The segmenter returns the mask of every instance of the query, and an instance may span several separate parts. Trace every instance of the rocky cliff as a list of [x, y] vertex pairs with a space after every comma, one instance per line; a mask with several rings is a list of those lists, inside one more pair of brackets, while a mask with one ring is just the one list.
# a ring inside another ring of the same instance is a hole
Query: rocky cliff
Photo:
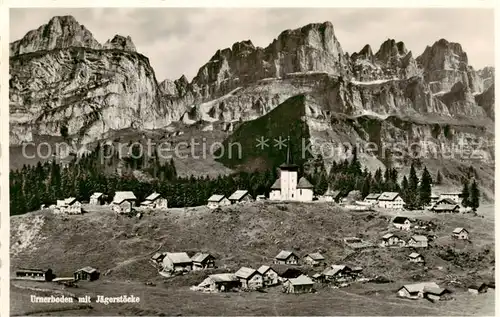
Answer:
[[37, 135], [58, 135], [67, 128], [68, 134], [85, 143], [102, 138], [110, 131], [125, 129], [159, 129], [176, 122], [182, 125], [198, 124], [209, 130], [214, 122], [232, 123], [261, 117], [289, 98], [299, 94], [310, 95], [316, 102], [323, 115], [342, 114], [350, 117], [369, 116], [384, 120], [390, 116], [416, 122], [435, 122], [482, 126], [492, 126], [493, 114], [493, 70], [489, 68], [477, 72], [468, 64], [467, 55], [459, 44], [441, 40], [426, 48], [422, 55], [415, 58], [402, 42], [391, 39], [385, 40], [375, 54], [368, 45], [350, 56], [344, 52], [335, 34], [333, 25], [329, 22], [309, 24], [298, 29], [284, 31], [265, 48], [254, 46], [250, 40], [234, 43], [232, 47], [219, 50], [202, 66], [191, 82], [184, 76], [174, 80], [167, 79], [158, 83], [147, 58], [137, 52], [131, 38], [118, 35], [101, 45], [93, 38], [92, 34], [71, 17], [54, 17], [47, 24], [27, 33], [21, 40], [11, 43], [10, 84], [11, 142], [15, 144], [30, 140]]

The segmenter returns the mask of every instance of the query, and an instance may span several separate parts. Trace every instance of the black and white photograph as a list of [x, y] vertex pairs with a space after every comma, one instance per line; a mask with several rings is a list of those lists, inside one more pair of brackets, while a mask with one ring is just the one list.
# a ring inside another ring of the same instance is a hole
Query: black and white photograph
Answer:
[[12, 316], [491, 316], [495, 314], [495, 14], [494, 7], [449, 7], [168, 7], [158, 1], [158, 7], [104, 7], [112, 1], [102, 1], [102, 7], [64, 7], [64, 3], [43, 7], [8, 7], [8, 54], [1, 62], [8, 64], [8, 103], [2, 103], [2, 121], [10, 139], [3, 158], [8, 161], [8, 202], [2, 204], [9, 221], [9, 255], [2, 263], [10, 268], [2, 283], [9, 283], [10, 294], [2, 293]]

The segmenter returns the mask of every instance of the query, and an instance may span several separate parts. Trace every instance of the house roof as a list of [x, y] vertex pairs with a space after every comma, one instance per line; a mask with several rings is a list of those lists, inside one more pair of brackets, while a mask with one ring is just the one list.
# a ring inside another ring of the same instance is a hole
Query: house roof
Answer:
[[45, 274], [46, 270], [40, 269], [29, 269], [21, 268], [16, 271], [16, 272], [33, 273], [40, 273]]
[[64, 202], [66, 205], [70, 205], [76, 202], [77, 201], [75, 197], [68, 197], [70, 198], [66, 198], [64, 201]]
[[434, 282], [424, 282], [420, 283], [403, 285], [402, 288], [406, 288], [409, 293], [422, 292], [424, 291], [424, 288], [439, 288], [439, 286]]
[[112, 203], [119, 204], [126, 200], [135, 200], [137, 199], [135, 195], [132, 191], [119, 191], [115, 192], [115, 195]]
[[283, 163], [278, 167], [282, 170], [298, 170], [299, 166], [295, 164], [285, 163]]
[[239, 201], [240, 200], [249, 193], [248, 192], [247, 190], [236, 190], [229, 198], [229, 200], [235, 200]]
[[320, 273], [317, 273], [312, 276], [314, 278], [318, 278], [322, 276], [324, 274]]
[[326, 259], [318, 252], [314, 252], [316, 253], [310, 253], [306, 255], [306, 257], [308, 256], [312, 259], [318, 261]]
[[400, 224], [404, 224], [406, 220], [410, 220], [406, 217], [397, 216], [393, 219], [393, 223]]
[[326, 269], [323, 273], [324, 275], [329, 276], [333, 276], [342, 271], [347, 270], [345, 269], [350, 270], [350, 269], [348, 266], [344, 265], [331, 265], [331, 267]]
[[239, 278], [248, 279], [252, 276], [257, 272], [258, 273], [255, 269], [247, 267], [241, 267], [235, 274], [235, 276]]
[[442, 203], [455, 205], [456, 203], [455, 201], [450, 198], [445, 198], [447, 197], [440, 199], [439, 199], [437, 203], [437, 204], [441, 204]]
[[103, 193], [99, 192], [95, 192], [89, 197], [92, 198], [97, 199], [101, 197], [102, 195], [103, 197]]
[[197, 253], [190, 259], [194, 262], [203, 262], [209, 257], [211, 257], [212, 256], [208, 253], [199, 253], [201, 252]]
[[301, 177], [298, 182], [296, 188], [309, 189], [315, 188], [314, 187], [305, 177]]
[[258, 272], [263, 275], [264, 274], [268, 271], [271, 270], [275, 272], [276, 273], [277, 273], [274, 269], [269, 266], [263, 265], [257, 269]]
[[459, 207], [457, 204], [453, 203], [454, 204], [440, 204], [433, 207], [432, 209], [436, 211], [452, 211]]
[[435, 295], [442, 295], [449, 292], [450, 291], [444, 288], [437, 287], [431, 287], [427, 286], [423, 288], [423, 292], [425, 293], [429, 293]]
[[464, 228], [460, 227], [458, 227], [454, 229], [453, 232], [453, 233], [458, 234], [462, 232], [463, 231], [469, 232]]
[[235, 274], [231, 273], [218, 273], [220, 274], [215, 274], [209, 275], [209, 277], [212, 281], [217, 282], [230, 282], [237, 281], [238, 279]]
[[418, 242], [424, 242], [428, 241], [428, 238], [426, 236], [420, 235], [415, 235], [410, 238]]
[[146, 197], [145, 200], [152, 201], [156, 200], [156, 199], [160, 198], [161, 195], [160, 194], [155, 192], [156, 193], [153, 193]]
[[215, 194], [209, 197], [208, 202], [219, 202], [226, 196], [222, 195]]
[[367, 199], [374, 199], [374, 200], [378, 199], [381, 194], [377, 193], [371, 193], [373, 194], [369, 194], [364, 198]]
[[183, 263], [188, 263], [192, 262], [190, 257], [184, 252], [177, 252], [173, 253], [167, 252], [165, 257], [170, 259], [174, 264]]
[[390, 233], [388, 233], [383, 236], [382, 237], [383, 240], [386, 240], [394, 236], [394, 234]]
[[97, 271], [97, 269], [89, 266], [87, 266], [85, 267], [80, 269], [75, 272], [77, 272], [82, 271], [90, 274]]
[[291, 251], [285, 251], [283, 250], [274, 258], [280, 260], [285, 260], [289, 258], [292, 254], [294, 255], [296, 254]]
[[300, 275], [299, 277], [295, 278], [290, 278], [289, 281], [292, 285], [311, 285], [315, 283], [312, 280], [312, 279], [305, 275]]
[[363, 270], [363, 268], [359, 266], [355, 266], [357, 267], [352, 268], [352, 271], [357, 272], [359, 272]]
[[328, 188], [326, 192], [325, 192], [323, 196], [328, 196], [337, 197], [340, 193], [342, 191], [338, 190], [333, 190], [330, 188]]
[[477, 284], [472, 284], [467, 287], [470, 289], [475, 289], [477, 290], [486, 286], [488, 286], [484, 283], [475, 283]]
[[154, 254], [151, 258], [151, 259], [156, 260], [164, 257], [165, 255], [164, 253], [158, 252]]
[[271, 187], [271, 189], [281, 189], [281, 182], [280, 178], [278, 178]]
[[392, 201], [396, 199], [399, 195], [399, 193], [397, 192], [383, 192], [378, 198], [378, 200], [385, 201]]
[[407, 256], [411, 257], [409, 258], [414, 258], [421, 257], [421, 255], [419, 253], [413, 252]]

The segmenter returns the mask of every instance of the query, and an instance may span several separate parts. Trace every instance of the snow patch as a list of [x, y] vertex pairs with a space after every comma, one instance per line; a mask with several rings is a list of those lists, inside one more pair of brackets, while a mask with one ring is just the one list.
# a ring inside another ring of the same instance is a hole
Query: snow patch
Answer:
[[381, 79], [370, 81], [361, 81], [351, 80], [351, 83], [357, 85], [370, 85], [386, 83], [387, 82], [397, 80], [397, 78], [394, 78], [390, 79]]
[[297, 72], [287, 73], [287, 75], [296, 75], [313, 74], [328, 74], [328, 72], [324, 71], [308, 71], [306, 72]]
[[380, 114], [370, 110], [361, 110], [360, 113], [357, 113], [353, 116], [357, 117], [364, 116], [372, 116], [382, 120], [384, 120], [386, 119], [390, 116], [386, 114]]

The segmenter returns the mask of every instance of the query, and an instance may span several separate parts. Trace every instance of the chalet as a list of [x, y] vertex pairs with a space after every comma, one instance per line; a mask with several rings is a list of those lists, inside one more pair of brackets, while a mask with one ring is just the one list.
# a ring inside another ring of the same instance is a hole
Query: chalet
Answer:
[[316, 253], [311, 253], [306, 255], [304, 258], [304, 262], [307, 264], [314, 266], [320, 265], [320, 264], [324, 263], [325, 258], [318, 252], [314, 252]]
[[197, 253], [191, 258], [193, 265], [193, 269], [194, 271], [207, 269], [208, 268], [215, 268], [215, 257], [210, 254], [206, 253]]
[[313, 281], [318, 282], [316, 283], [321, 283], [325, 282], [325, 277], [323, 273], [315, 273], [312, 277]]
[[160, 194], [155, 192], [151, 194], [147, 197], [144, 199], [146, 200], [141, 203], [141, 206], [146, 207], [152, 208], [157, 209], [155, 208], [162, 209], [167, 209], [168, 207], [168, 203], [167, 199], [163, 198], [162, 198]]
[[88, 266], [83, 268], [82, 268], [74, 272], [74, 279], [75, 281], [82, 280], [93, 281], [98, 279], [100, 275], [99, 271], [95, 268]]
[[378, 207], [388, 209], [402, 210], [404, 206], [404, 202], [399, 193], [395, 192], [384, 192], [379, 196], [377, 200], [378, 204]]
[[300, 276], [296, 278], [288, 279], [283, 283], [283, 292], [288, 293], [292, 293], [296, 294], [301, 293], [309, 293], [313, 291], [313, 289], [314, 283], [312, 279], [305, 275]]
[[164, 271], [172, 271], [176, 272], [187, 271], [192, 271], [192, 261], [190, 257], [184, 252], [178, 252], [174, 253], [166, 252], [163, 262]]
[[444, 295], [452, 293], [448, 289], [437, 287], [438, 288], [434, 287], [425, 286], [423, 290], [423, 297], [427, 299], [432, 302], [438, 301], [443, 299]]
[[382, 235], [380, 246], [385, 247], [395, 246], [399, 246], [400, 245], [399, 241], [400, 241], [399, 237], [391, 233], [388, 233], [383, 236]]
[[319, 200], [324, 201], [333, 202], [331, 201], [339, 202], [339, 201], [341, 198], [341, 191], [339, 190], [331, 190], [331, 188], [328, 188], [326, 192], [321, 196], [320, 195]]
[[53, 280], [55, 276], [54, 275], [51, 269], [29, 269], [21, 268], [16, 271], [16, 277], [21, 279], [25, 279], [43, 281], [47, 281], [49, 282]]
[[222, 273], [218, 274], [209, 275], [203, 282], [198, 285], [198, 288], [208, 290], [212, 292], [216, 292], [218, 291], [222, 292], [226, 292], [239, 287], [240, 283], [239, 279], [234, 274], [230, 273]]
[[392, 223], [394, 227], [399, 229], [402, 230], [410, 230], [411, 224], [411, 222], [407, 217], [397, 216], [393, 219]]
[[410, 262], [417, 263], [424, 263], [424, 259], [423, 256], [418, 253], [414, 252], [412, 252], [412, 253], [408, 255], [409, 259]]
[[411, 237], [407, 244], [409, 247], [420, 248], [426, 248], [428, 245], [428, 239], [426, 236], [420, 235], [415, 235]]
[[239, 280], [243, 289], [255, 289], [263, 287], [263, 277], [261, 273], [254, 269], [246, 267], [241, 267], [235, 274], [235, 275]]
[[456, 239], [463, 240], [468, 240], [469, 238], [469, 233], [466, 229], [462, 228], [458, 227], [460, 228], [455, 228], [452, 233], [452, 237]]
[[291, 251], [281, 251], [275, 258], [274, 263], [277, 264], [297, 265], [299, 260], [299, 258], [296, 254]]
[[211, 209], [215, 209], [219, 207], [224, 206], [230, 205], [230, 201], [223, 195], [213, 195], [208, 199], [208, 203], [207, 206]]
[[92, 205], [103, 205], [104, 203], [104, 194], [100, 192], [94, 192], [90, 197], [89, 204]]
[[440, 194], [439, 199], [447, 198], [451, 199], [451, 200], [455, 202], [453, 203], [460, 204], [462, 199], [462, 196], [461, 192], [451, 192], [447, 193], [444, 193]]
[[257, 195], [256, 197], [256, 201], [261, 201], [266, 200], [266, 199], [265, 195]]
[[435, 205], [430, 209], [433, 211], [437, 213], [459, 213], [460, 209], [460, 206], [457, 204], [438, 204], [440, 205]]
[[285, 265], [277, 264], [279, 265], [273, 265], [272, 267], [278, 274], [280, 280], [283, 281], [290, 278], [295, 278], [305, 273], [300, 268], [294, 267], [289, 267]]
[[133, 207], [135, 206], [137, 198], [136, 197], [132, 191], [120, 191], [116, 192], [112, 202], [112, 209], [117, 213], [129, 213], [131, 212]]
[[430, 289], [437, 289], [440, 287], [434, 282], [424, 282], [422, 283], [410, 284], [402, 286], [397, 292], [398, 296], [401, 297], [413, 299], [419, 299], [424, 297], [424, 290], [425, 288]]
[[468, 288], [468, 292], [476, 295], [482, 293], [486, 293], [488, 289], [488, 286], [484, 283], [480, 283], [478, 284], [474, 284], [469, 286]]
[[435, 207], [437, 205], [445, 204], [449, 204], [453, 205], [457, 204], [453, 199], [449, 198], [440, 198], [442, 199], [438, 199], [435, 203]]
[[268, 266], [264, 265], [263, 265], [257, 270], [263, 277], [263, 285], [266, 286], [270, 286], [275, 285], [279, 283], [279, 276], [277, 272], [272, 268]]
[[57, 200], [57, 206], [55, 210], [54, 211], [55, 213], [76, 214], [81, 214], [82, 212], [82, 204], [75, 197], [71, 197], [63, 200]]
[[352, 277], [352, 269], [349, 267], [345, 265], [331, 265], [331, 267], [326, 269], [322, 274], [324, 275], [326, 280], [339, 280], [346, 279]]
[[166, 253], [158, 252], [151, 257], [151, 261], [156, 264], [158, 264], [162, 263], [164, 258], [166, 255]]
[[361, 276], [362, 274], [363, 268], [359, 266], [358, 266], [351, 268], [351, 275], [356, 278], [357, 277]]
[[380, 195], [381, 194], [375, 193], [373, 193], [368, 195], [364, 198], [364, 202], [370, 203], [370, 204], [374, 205], [378, 204], [378, 199]]
[[252, 201], [252, 198], [247, 190], [237, 190], [228, 198], [231, 203], [231, 204], [248, 202]]

